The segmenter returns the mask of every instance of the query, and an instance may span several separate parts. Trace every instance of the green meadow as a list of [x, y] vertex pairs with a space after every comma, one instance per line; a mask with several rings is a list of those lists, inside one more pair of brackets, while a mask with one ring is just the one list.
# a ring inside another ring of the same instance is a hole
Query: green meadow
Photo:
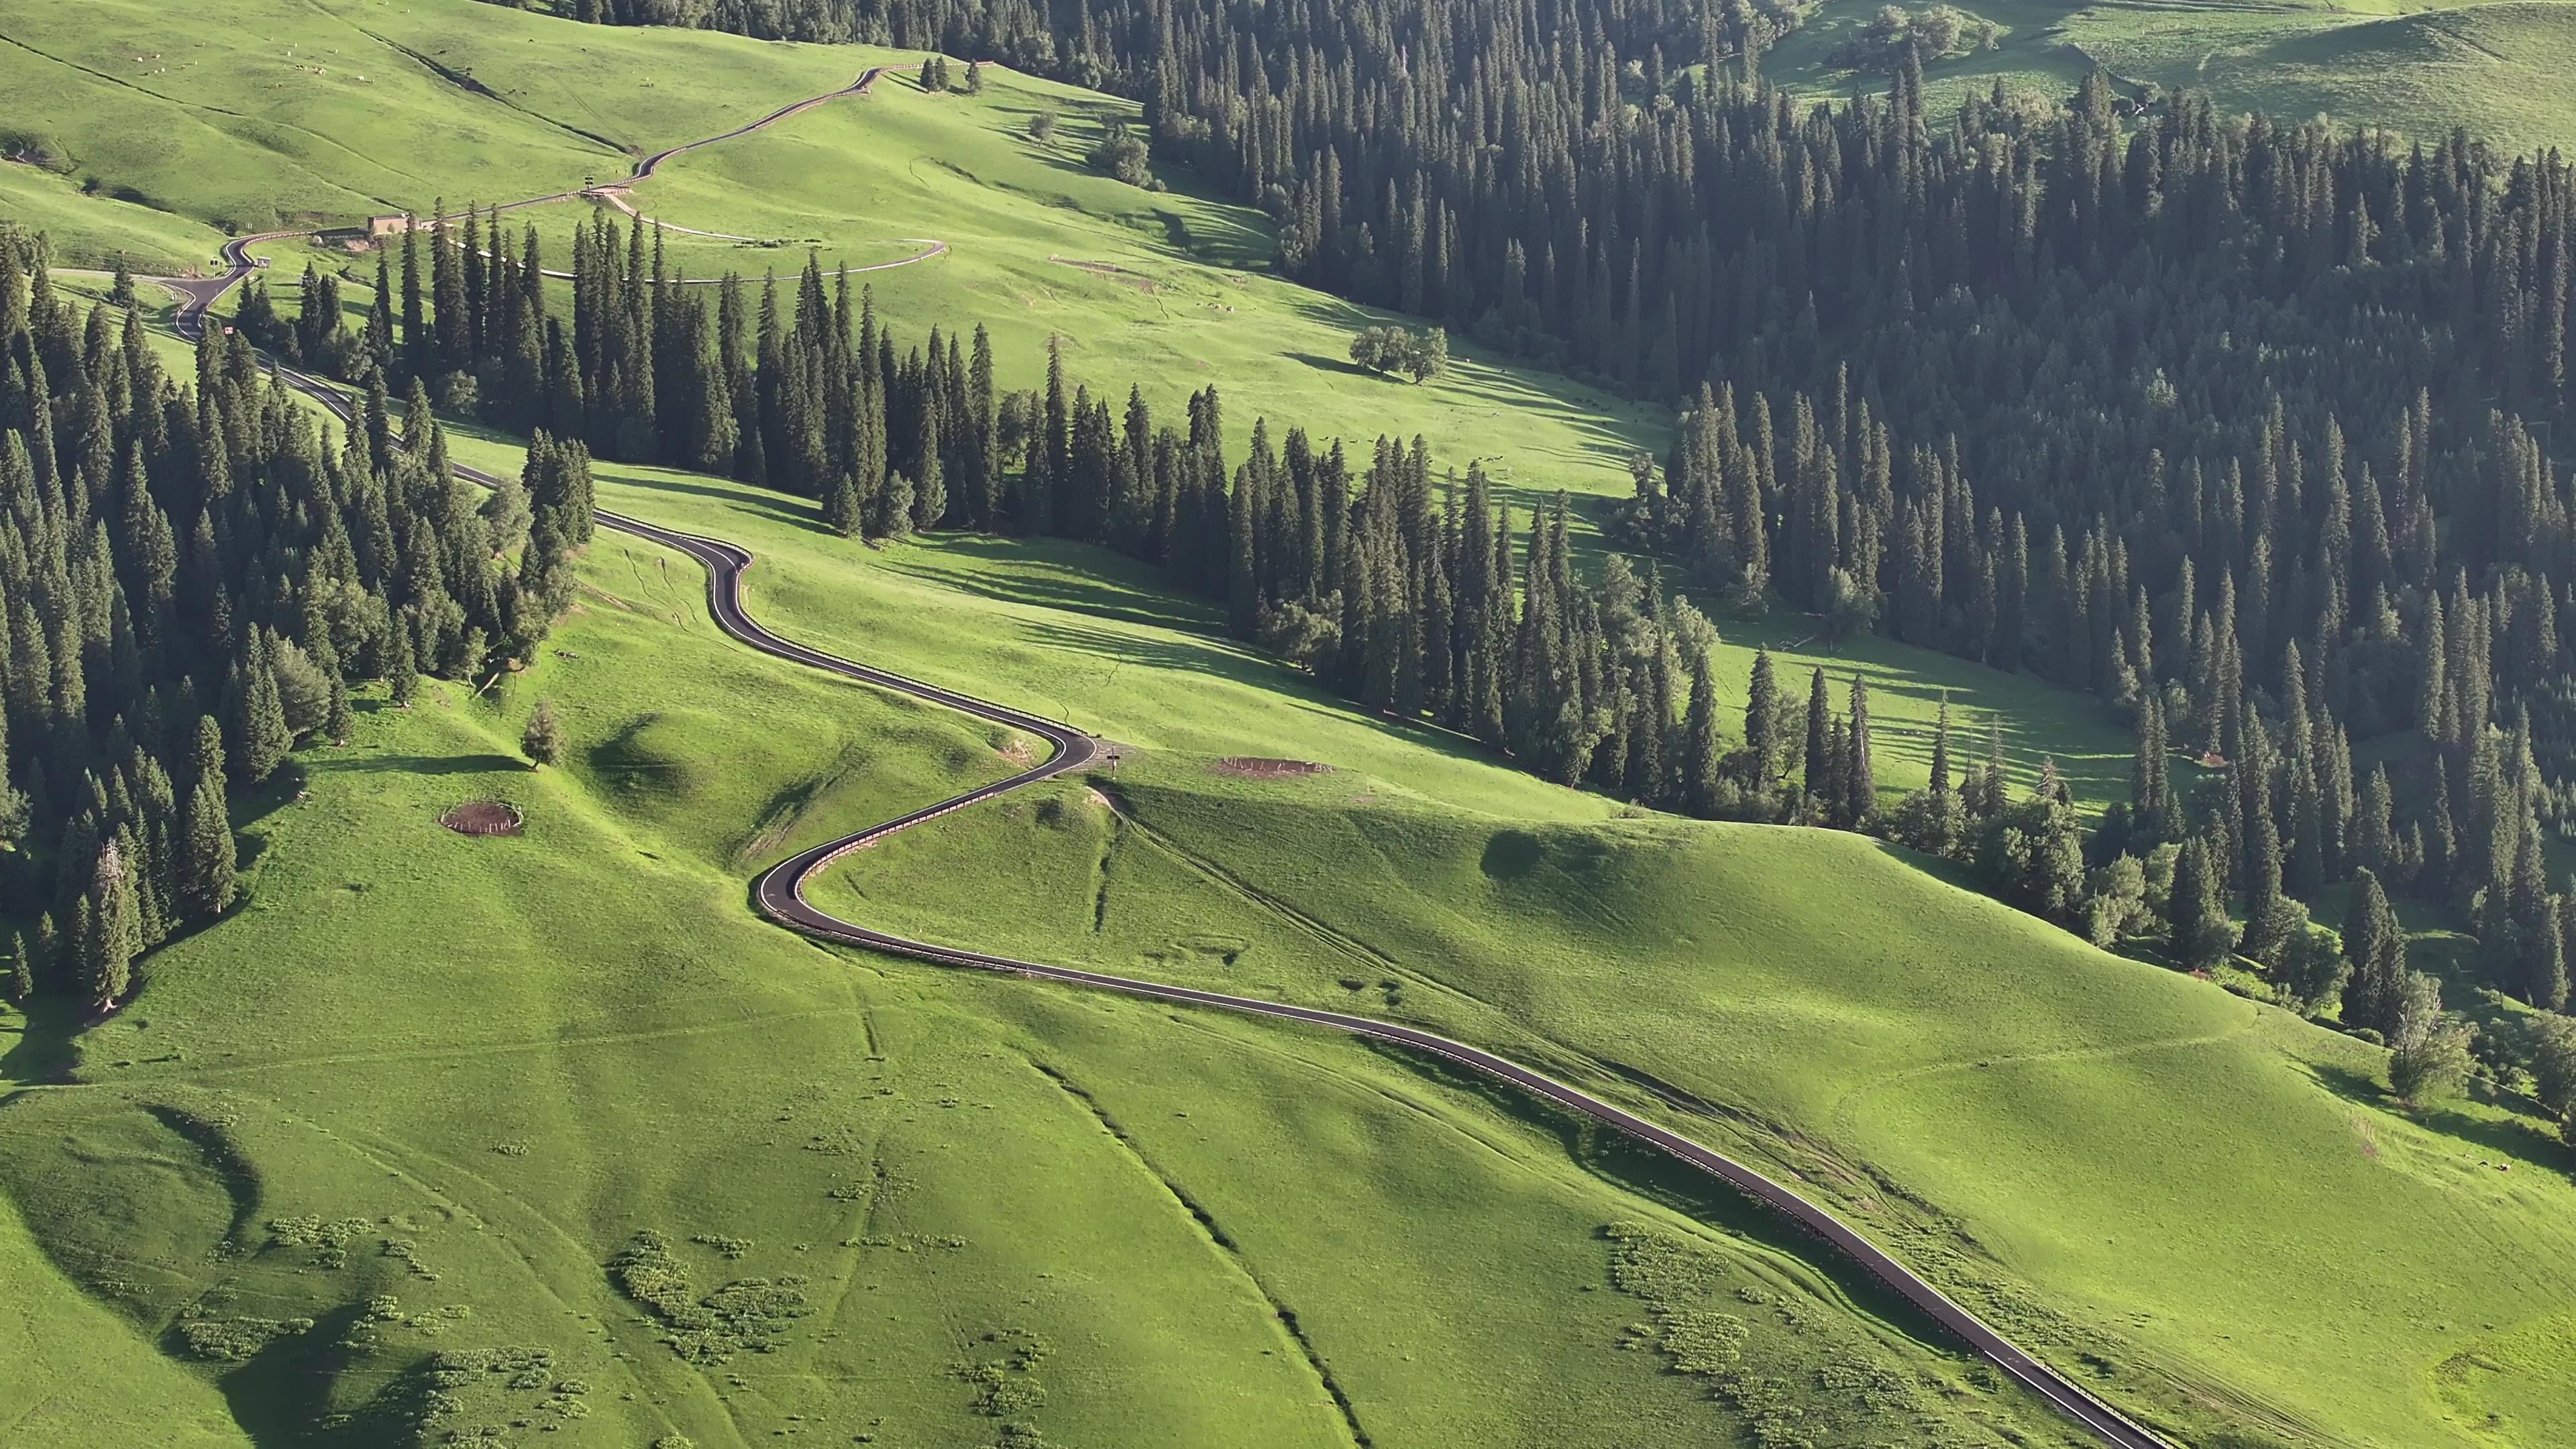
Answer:
[[[1818, 1191], [2017, 1332], [2099, 1372], [2106, 1393], [2186, 1425], [2219, 1404], [2226, 1419], [2362, 1443], [2471, 1442], [2491, 1411], [2527, 1442], [2566, 1431], [2568, 1407], [2514, 1344], [2560, 1341], [2568, 1283], [2543, 1271], [2576, 1196], [2546, 1129], [2504, 1107], [2467, 1104], [2419, 1121], [2386, 1100], [2384, 1054], [2160, 968], [2116, 958], [1967, 892], [1889, 848], [1844, 835], [1639, 818], [1597, 797], [1548, 788], [1439, 735], [1362, 718], [1197, 628], [1197, 610], [1084, 549], [959, 539], [869, 551], [822, 533], [798, 509], [703, 482], [608, 467], [603, 503], [743, 541], [761, 554], [750, 599], [763, 621], [887, 666], [1046, 709], [1120, 744], [1117, 772], [939, 823], [854, 857], [823, 899], [853, 918], [951, 941], [1416, 1020], [1513, 1052], [1686, 1123]], [[1221, 762], [1237, 757], [1306, 760], [1335, 768], [1291, 781], [1238, 779]], [[969, 899], [922, 887], [982, 871], [1016, 883]]]
[[[2524, 150], [2576, 143], [2576, 104], [2560, 79], [2576, 49], [2576, 9], [2559, 0], [2452, 5], [2440, 0], [2288, 0], [2284, 3], [2232, 3], [2228, 0], [1977, 0], [1955, 7], [1970, 19], [1992, 21], [2000, 30], [1994, 50], [1971, 48], [1926, 66], [1927, 92], [1938, 107], [1995, 87], [2070, 94], [2097, 65], [2123, 86], [2206, 93], [2224, 114], [2260, 110], [2293, 124], [2325, 116], [2348, 128], [2377, 126], [2425, 141], [2445, 139], [2455, 126], [2500, 146]], [[1838, 99], [1885, 78], [1860, 75], [1840, 62], [1836, 52], [1862, 32], [1881, 8], [1877, 0], [1825, 0], [1805, 10], [1804, 23], [1764, 56], [1765, 77], [1806, 95]]]
[[[0, 1255], [14, 1286], [0, 1318], [0, 1443], [229, 1443], [535, 1442], [748, 1444], [757, 1438], [968, 1446], [1022, 1423], [1048, 1443], [1148, 1445], [1512, 1442], [1699, 1443], [1778, 1406], [1713, 1401], [1706, 1376], [1667, 1370], [1673, 1322], [1723, 1311], [1737, 1362], [1791, 1385], [1786, 1402], [1840, 1444], [1930, 1431], [1943, 1443], [2053, 1442], [2054, 1422], [1873, 1291], [1811, 1261], [1779, 1226], [1620, 1143], [1355, 1042], [816, 949], [745, 909], [747, 871], [837, 828], [889, 815], [1015, 769], [1029, 742], [940, 711], [796, 671], [720, 641], [686, 559], [604, 535], [584, 563], [582, 599], [533, 668], [486, 691], [434, 684], [409, 711], [366, 704], [350, 748], [303, 751], [299, 785], [244, 804], [253, 862], [239, 915], [153, 955], [141, 1004], [69, 1042], [58, 1019], [8, 1020], [0, 1117]], [[537, 699], [553, 700], [572, 737], [564, 767], [531, 772], [513, 745]], [[481, 799], [517, 807], [524, 835], [476, 839], [441, 828], [442, 811]]]
[[[745, 882], [786, 853], [1022, 769], [1032, 740], [758, 657], [716, 634], [688, 560], [604, 533], [584, 561], [581, 600], [525, 674], [364, 702], [350, 747], [304, 750], [292, 785], [239, 801], [249, 899], [233, 917], [147, 957], [141, 998], [107, 1025], [0, 1016], [0, 1445], [746, 1444], [782, 1440], [910, 1446], [2061, 1444], [2075, 1431], [1804, 1240], [1656, 1158], [1430, 1063], [1339, 1037], [814, 946], [757, 919]], [[877, 549], [829, 535], [808, 504], [710, 477], [601, 464], [602, 506], [752, 547], [753, 612], [818, 647], [1063, 718], [1113, 741], [1117, 762], [885, 841], [817, 884], [821, 904], [923, 937], [1412, 1021], [1491, 1046], [1668, 1121], [1814, 1194], [2031, 1347], [2190, 1445], [2471, 1445], [2576, 1441], [2561, 1365], [2576, 1346], [2576, 1196], [2563, 1147], [2508, 1104], [2473, 1099], [2416, 1116], [2388, 1100], [2385, 1053], [2160, 968], [2110, 956], [1969, 892], [1944, 869], [1851, 835], [1686, 822], [1546, 785], [1467, 740], [1367, 716], [1246, 647], [1148, 567], [1079, 545], [943, 535]], [[866, 274], [899, 336], [988, 325], [1006, 386], [1034, 385], [1058, 336], [1072, 377], [1171, 409], [1214, 382], [1239, 451], [1256, 417], [1351, 441], [1421, 433], [1444, 466], [1482, 461], [1523, 511], [1564, 489], [1594, 516], [1665, 437], [1662, 411], [1456, 344], [1451, 373], [1422, 386], [1364, 375], [1344, 360], [1353, 331], [1388, 319], [1270, 277], [1268, 222], [1171, 171], [1149, 192], [1092, 173], [1083, 154], [1131, 104], [997, 70], [985, 95], [927, 95], [899, 68], [873, 94], [674, 161], [629, 198], [648, 215], [757, 242], [666, 236], [670, 264], [696, 277], [934, 258]], [[202, 269], [225, 234], [563, 192], [912, 54], [567, 24], [472, 0], [229, 0], [212, 10], [0, 0], [1, 217], [49, 232], [67, 264]], [[2246, 106], [2535, 143], [2576, 136], [2556, 97], [2576, 11], [2547, 2], [2416, 12], [2009, 2], [2000, 50], [1935, 66], [1935, 87], [2072, 86], [2091, 64]], [[1922, 783], [1943, 699], [1960, 760], [1998, 736], [2018, 786], [2053, 759], [2088, 811], [2126, 797], [2130, 741], [2096, 701], [1873, 637], [1830, 648], [1808, 617], [1721, 618], [1721, 711], [1739, 711], [1756, 647], [1774, 649], [1786, 693], [1868, 677], [1886, 799]], [[1826, 55], [1876, 7], [1832, 0], [1771, 56], [1770, 75], [1816, 96], [1852, 89]], [[307, 260], [343, 271], [353, 321], [372, 305], [373, 254], [289, 239], [264, 246], [280, 303]], [[517, 740], [541, 698], [571, 735], [561, 767], [529, 770]], [[439, 816], [477, 800], [516, 808], [524, 835], [468, 838]], [[558, 267], [591, 202], [526, 209]], [[459, 427], [460, 461], [515, 467], [519, 441]], [[1330, 767], [1270, 779], [1247, 759]]]

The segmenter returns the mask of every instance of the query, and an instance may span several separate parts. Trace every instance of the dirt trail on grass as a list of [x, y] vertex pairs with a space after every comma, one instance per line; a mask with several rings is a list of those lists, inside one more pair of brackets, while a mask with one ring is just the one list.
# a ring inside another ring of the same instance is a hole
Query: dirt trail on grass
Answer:
[[[1405, 1025], [1359, 1016], [942, 946], [877, 931], [832, 915], [805, 900], [804, 885], [829, 865], [901, 831], [1090, 765], [1103, 749], [1098, 738], [1066, 723], [836, 656], [772, 633], [748, 614], [743, 579], [756, 560], [750, 551], [729, 541], [687, 534], [602, 509], [594, 514], [599, 525], [685, 554], [706, 568], [709, 607], [718, 628], [739, 642], [769, 655], [952, 709], [1048, 741], [1052, 756], [1015, 775], [810, 848], [768, 869], [751, 882], [752, 903], [772, 920], [815, 938], [961, 967], [1329, 1028], [1439, 1057], [1608, 1127], [1724, 1183], [1821, 1240], [2112, 1449], [2169, 1449], [2168, 1444], [2069, 1376], [2017, 1346], [1828, 1210], [1740, 1162], [1611, 1103], [1483, 1049]], [[182, 337], [197, 339], [212, 303], [255, 268], [246, 248], [259, 242], [310, 233], [281, 231], [226, 243], [227, 276], [213, 280], [161, 279], [190, 298], [177, 319]], [[746, 134], [845, 95], [864, 94], [886, 68], [876, 66], [843, 90], [798, 103], [723, 135], [665, 150], [646, 159], [628, 183], [643, 179], [671, 156]], [[355, 413], [350, 400], [333, 385], [279, 366], [279, 377], [348, 423]], [[454, 475], [489, 488], [501, 480], [481, 470], [455, 464]], [[514, 204], [522, 206], [572, 198], [576, 191]]]
[[[757, 244], [758, 239], [681, 227], [638, 212], [626, 198], [635, 185], [650, 178], [663, 162], [685, 153], [746, 136], [838, 99], [867, 96], [891, 67], [877, 66], [864, 71], [850, 86], [788, 105], [760, 119], [718, 135], [677, 145], [647, 156], [623, 179], [484, 207], [486, 214], [587, 199], [606, 203], [629, 216], [663, 230], [702, 238]], [[203, 317], [224, 294], [266, 264], [251, 255], [251, 249], [265, 243], [318, 235], [313, 229], [285, 229], [226, 240], [221, 249], [222, 275], [211, 278], [137, 278], [162, 284], [183, 296], [178, 328], [182, 336], [194, 339]], [[826, 276], [851, 275], [911, 265], [945, 254], [949, 244], [936, 238], [897, 239], [925, 250], [893, 261], [836, 268]], [[463, 219], [462, 214], [427, 218], [419, 226], [440, 230]], [[674, 279], [673, 285], [716, 285], [721, 279]], [[545, 277], [570, 281], [571, 272], [540, 268]]]

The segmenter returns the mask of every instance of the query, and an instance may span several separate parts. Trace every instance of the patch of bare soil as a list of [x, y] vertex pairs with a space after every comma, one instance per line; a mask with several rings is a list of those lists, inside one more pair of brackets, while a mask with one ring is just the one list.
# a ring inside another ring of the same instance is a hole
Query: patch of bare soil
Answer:
[[1289, 759], [1236, 756], [1218, 760], [1210, 767], [1217, 773], [1241, 778], [1273, 780], [1329, 773], [1334, 767], [1325, 764]]
[[506, 803], [489, 801], [470, 801], [453, 806], [439, 817], [440, 823], [452, 831], [471, 836], [519, 836], [523, 829], [523, 817], [518, 809]]

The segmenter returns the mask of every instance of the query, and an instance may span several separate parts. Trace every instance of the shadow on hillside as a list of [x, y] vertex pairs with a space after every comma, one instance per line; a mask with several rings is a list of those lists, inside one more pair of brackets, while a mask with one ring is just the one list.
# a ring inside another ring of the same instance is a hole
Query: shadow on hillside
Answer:
[[[2512, 1119], [2503, 1121], [2472, 1115], [2444, 1102], [2413, 1110], [2409, 1115], [2427, 1129], [2529, 1165], [2564, 1170], [2570, 1166], [2565, 1146], [2538, 1118], [2515, 1103], [2482, 1090], [2479, 1100], [2517, 1113]], [[2298, 1066], [2321, 1087], [2347, 1102], [2388, 1111], [2407, 1111], [2376, 1078], [2332, 1063], [2298, 1062]]]
[[40, 994], [0, 1028], [0, 1077], [24, 1083], [69, 1081], [78, 1055], [71, 1041], [87, 1025], [87, 1007], [58, 995]]
[[[1589, 1119], [1558, 1108], [1442, 1060], [1386, 1043], [1367, 1041], [1368, 1048], [1451, 1091], [1477, 1096], [1497, 1111], [1554, 1139], [1575, 1164], [1618, 1190], [1662, 1204], [1708, 1226], [1744, 1237], [1809, 1264], [1862, 1310], [1938, 1350], [1961, 1355], [1955, 1339], [1934, 1320], [1857, 1265], [1824, 1247], [1819, 1240], [1749, 1197], [1684, 1164]], [[1693, 1100], [1685, 1094], [1671, 1115], [1688, 1118]], [[1727, 1109], [1701, 1104], [1717, 1115]], [[1650, 1077], [1640, 1084], [1657, 1090]]]
[[1282, 354], [1286, 358], [1320, 371], [1361, 378], [1369, 378], [1378, 376], [1346, 359], [1337, 359], [1301, 351], [1293, 351]]
[[327, 768], [335, 772], [356, 773], [402, 773], [431, 776], [497, 772], [523, 774], [529, 771], [528, 761], [494, 752], [448, 756], [392, 755], [372, 754], [331, 762]]
[[[344, 1304], [319, 1316], [309, 1330], [276, 1337], [248, 1360], [216, 1380], [235, 1422], [259, 1449], [400, 1442], [416, 1431], [418, 1402], [423, 1396], [410, 1382], [424, 1372], [416, 1366], [347, 1420], [340, 1432], [316, 1431], [330, 1409], [329, 1387], [350, 1365], [348, 1352], [340, 1347], [363, 1314], [362, 1306]], [[175, 1329], [164, 1336], [164, 1350], [182, 1361], [192, 1357]], [[413, 1413], [407, 1418], [393, 1411], [396, 1398]]]
[[[1154, 591], [1085, 573], [1077, 576], [1046, 576], [1015, 572], [1003, 576], [925, 569], [906, 571], [939, 585], [1005, 603], [1060, 609], [1196, 635], [1215, 635], [1222, 625], [1212, 609], [1191, 609], [1183, 600], [1158, 598]], [[943, 553], [964, 558], [1012, 563], [1027, 562], [1027, 553], [1020, 543], [988, 534], [942, 534], [937, 537]]]
[[647, 491], [712, 499], [810, 533], [829, 536], [830, 531], [822, 521], [816, 504], [749, 485], [688, 481], [681, 477], [645, 476], [612, 467], [601, 470], [604, 476], [621, 485]]
[[1158, 640], [1105, 630], [1077, 622], [1044, 620], [1025, 625], [1026, 637], [1039, 645], [1120, 663], [1135, 663], [1177, 672], [1210, 675], [1267, 688], [1277, 688], [1282, 681], [1278, 668], [1214, 644], [1198, 645]]

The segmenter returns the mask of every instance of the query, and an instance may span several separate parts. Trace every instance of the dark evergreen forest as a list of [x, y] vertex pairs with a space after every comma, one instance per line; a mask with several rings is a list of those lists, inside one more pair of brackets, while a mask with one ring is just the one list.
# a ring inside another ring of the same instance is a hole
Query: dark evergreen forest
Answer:
[[386, 680], [402, 705], [423, 673], [461, 679], [527, 656], [571, 595], [570, 556], [591, 534], [588, 461], [579, 444], [532, 443], [524, 480], [484, 499], [449, 477], [444, 438], [419, 394], [397, 424], [379, 393], [360, 425], [335, 437], [259, 360], [247, 338], [208, 328], [189, 379], [169, 376], [146, 341], [137, 312], [102, 304], [84, 315], [51, 287], [43, 238], [0, 234], [0, 776], [0, 888], [0, 914], [27, 925], [14, 948], [10, 992], [54, 991], [108, 1007], [129, 994], [136, 955], [229, 909], [236, 894], [235, 797], [273, 795], [296, 741], [348, 735], [351, 681]]

